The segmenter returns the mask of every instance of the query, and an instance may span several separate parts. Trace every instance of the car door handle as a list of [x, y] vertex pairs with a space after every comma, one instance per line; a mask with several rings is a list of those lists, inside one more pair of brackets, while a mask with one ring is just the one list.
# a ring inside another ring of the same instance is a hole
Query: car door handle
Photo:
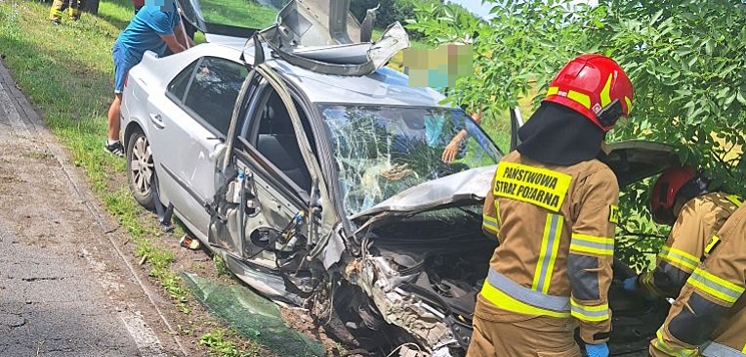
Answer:
[[165, 124], [163, 123], [162, 116], [159, 114], [150, 114], [150, 119], [153, 124], [159, 129], [161, 129], [165, 128]]

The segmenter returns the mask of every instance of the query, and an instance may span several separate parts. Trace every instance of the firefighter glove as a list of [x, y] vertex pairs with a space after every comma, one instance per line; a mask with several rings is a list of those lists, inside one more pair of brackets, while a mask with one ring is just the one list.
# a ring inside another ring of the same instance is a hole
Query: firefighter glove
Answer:
[[637, 276], [629, 278], [628, 278], [623, 281], [623, 287], [625, 291], [632, 292], [637, 292], [638, 290]]
[[604, 341], [603, 343], [597, 344], [586, 344], [586, 350], [588, 357], [608, 357], [609, 355], [609, 350], [607, 345]]

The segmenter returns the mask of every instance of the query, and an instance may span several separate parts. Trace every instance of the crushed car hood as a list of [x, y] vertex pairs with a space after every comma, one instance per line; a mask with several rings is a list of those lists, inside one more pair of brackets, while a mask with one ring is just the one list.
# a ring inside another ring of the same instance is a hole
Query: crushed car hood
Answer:
[[[495, 171], [496, 165], [476, 168], [424, 183], [401, 192], [366, 210], [349, 217], [349, 219], [354, 220], [362, 217], [378, 215], [382, 213], [399, 214], [412, 213], [461, 202], [479, 202], [485, 198]], [[608, 165], [616, 174], [620, 187], [623, 187], [659, 173], [678, 161], [671, 146], [664, 144], [646, 141], [625, 141], [610, 145], [611, 151], [602, 161]]]
[[487, 193], [497, 165], [493, 165], [468, 170], [424, 183], [401, 192], [368, 209], [350, 217], [350, 220], [383, 212], [409, 212], [420, 211], [464, 200], [483, 200]]

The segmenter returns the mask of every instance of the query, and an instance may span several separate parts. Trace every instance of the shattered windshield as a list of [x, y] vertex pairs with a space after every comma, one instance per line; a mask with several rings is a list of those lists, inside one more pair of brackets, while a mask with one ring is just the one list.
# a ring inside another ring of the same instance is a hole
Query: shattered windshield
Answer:
[[477, 167], [493, 165], [498, 161], [501, 154], [486, 134], [461, 109], [400, 107], [361, 105], [320, 105], [322, 116], [330, 131], [331, 145], [344, 195], [344, 206], [347, 216], [367, 209], [402, 191], [425, 182]]

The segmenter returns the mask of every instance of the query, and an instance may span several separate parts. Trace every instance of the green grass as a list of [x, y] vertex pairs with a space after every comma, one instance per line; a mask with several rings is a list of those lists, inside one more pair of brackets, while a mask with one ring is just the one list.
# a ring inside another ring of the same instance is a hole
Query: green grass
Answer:
[[260, 355], [260, 350], [258, 346], [254, 344], [250, 344], [247, 351], [237, 345], [234, 341], [236, 337], [235, 333], [222, 329], [220, 329], [203, 335], [200, 339], [199, 344], [208, 347], [212, 356], [227, 357], [237, 357], [256, 356]]
[[222, 276], [231, 276], [231, 274], [225, 262], [219, 254], [214, 254], [213, 257], [213, 262], [216, 272], [219, 277]]
[[202, 0], [200, 2], [205, 22], [213, 23], [258, 29], [263, 29], [275, 23], [278, 10], [273, 8], [262, 5], [253, 0]]
[[144, 257], [150, 273], [174, 300], [178, 308], [185, 313], [190, 312], [185, 304], [187, 293], [179, 277], [170, 267], [174, 259], [173, 253], [159, 243], [163, 235], [154, 219], [143, 219], [143, 209], [138, 206], [126, 188], [117, 183], [116, 177], [122, 178], [125, 173], [125, 160], [106, 154], [102, 148], [106, 133], [106, 112], [113, 97], [113, 67], [111, 49], [116, 37], [134, 14], [130, 0], [101, 1], [99, 17], [86, 14], [77, 22], [63, 20], [63, 25], [53, 26], [47, 19], [50, 4], [13, 0], [0, 2], [0, 53], [5, 56], [4, 62], [11, 70], [20, 87], [43, 113], [44, 121], [71, 154], [74, 164], [85, 171], [94, 192], [107, 209], [130, 235], [138, 257]]

